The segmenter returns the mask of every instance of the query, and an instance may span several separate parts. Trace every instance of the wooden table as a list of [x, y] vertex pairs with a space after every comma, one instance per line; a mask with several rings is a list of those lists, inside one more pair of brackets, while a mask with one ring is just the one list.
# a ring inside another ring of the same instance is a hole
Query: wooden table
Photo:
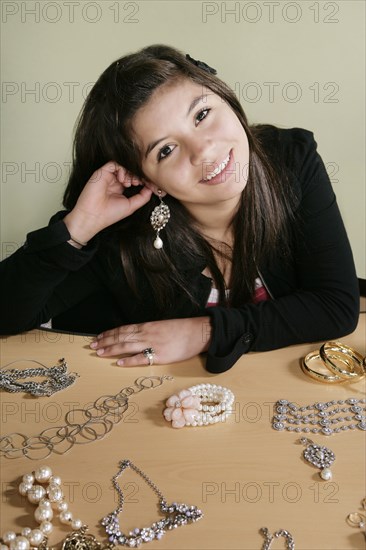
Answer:
[[[359, 430], [349, 431], [330, 436], [313, 436], [314, 441], [330, 447], [336, 455], [331, 482], [321, 481], [317, 470], [302, 459], [303, 447], [294, 443], [300, 436], [287, 432], [277, 432], [270, 427], [274, 403], [281, 397], [302, 405], [323, 401], [365, 397], [365, 382], [337, 385], [321, 384], [305, 376], [299, 366], [299, 360], [309, 352], [319, 348], [319, 344], [306, 344], [264, 353], [252, 353], [242, 357], [230, 371], [216, 376], [206, 373], [201, 357], [179, 364], [125, 369], [116, 366], [114, 361], [97, 357], [88, 347], [91, 338], [36, 330], [1, 340], [1, 366], [22, 358], [35, 359], [51, 367], [61, 356], [67, 359], [70, 371], [76, 371], [80, 376], [74, 385], [50, 397], [32, 398], [23, 394], [1, 393], [2, 435], [16, 432], [37, 436], [44, 428], [64, 425], [65, 412], [85, 406], [101, 395], [115, 394], [141, 376], [173, 375], [174, 381], [165, 381], [159, 388], [146, 390], [130, 398], [130, 406], [122, 420], [101, 440], [74, 446], [65, 454], [52, 453], [47, 459], [1, 458], [2, 495], [1, 510], [1, 532], [26, 526], [37, 527], [33, 517], [34, 506], [18, 495], [17, 489], [21, 476], [46, 463], [63, 479], [66, 498], [74, 515], [82, 519], [99, 540], [105, 540], [98, 521], [117, 506], [110, 480], [122, 459], [129, 458], [151, 478], [170, 502], [177, 501], [196, 505], [203, 509], [204, 518], [195, 524], [182, 527], [151, 543], [150, 548], [175, 550], [242, 549], [261, 549], [264, 541], [258, 530], [265, 525], [272, 532], [284, 527], [293, 534], [297, 550], [325, 549], [340, 550], [365, 548], [365, 539], [360, 529], [350, 527], [345, 521], [349, 512], [360, 511], [360, 502], [366, 495], [365, 433]], [[172, 394], [192, 385], [207, 382], [226, 386], [236, 394], [234, 414], [223, 424], [206, 427], [174, 429], [163, 418], [164, 401]], [[125, 510], [120, 519], [123, 530], [149, 525], [157, 519], [156, 497], [141, 479], [129, 470], [119, 479], [126, 496]], [[341, 340], [365, 355], [365, 314], [361, 314], [357, 331]], [[67, 528], [54, 519], [55, 529], [49, 541], [55, 546], [66, 536]], [[282, 539], [273, 543], [272, 549], [284, 548]], [[17, 368], [31, 367], [30, 363], [17, 363]], [[63, 452], [62, 446], [56, 446], [55, 451]]]

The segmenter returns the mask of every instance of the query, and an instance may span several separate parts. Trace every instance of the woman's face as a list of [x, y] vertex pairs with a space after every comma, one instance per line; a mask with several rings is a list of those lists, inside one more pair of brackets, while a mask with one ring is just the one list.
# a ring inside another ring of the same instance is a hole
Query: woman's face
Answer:
[[145, 178], [163, 191], [179, 200], [193, 215], [197, 208], [222, 205], [222, 201], [230, 201], [236, 205], [247, 182], [248, 173], [249, 151], [247, 136], [237, 116], [225, 101], [209, 89], [201, 86], [185, 78], [171, 85], [164, 85], [157, 89], [145, 106], [140, 109], [135, 116], [132, 127], [142, 154], [142, 168]]

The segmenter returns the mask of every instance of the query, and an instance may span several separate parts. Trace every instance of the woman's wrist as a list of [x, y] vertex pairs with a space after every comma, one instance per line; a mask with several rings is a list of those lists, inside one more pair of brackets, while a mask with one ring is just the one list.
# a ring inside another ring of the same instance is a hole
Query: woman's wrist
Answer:
[[212, 331], [211, 316], [206, 316], [202, 317], [193, 318], [198, 327], [195, 328], [197, 336], [199, 333], [202, 344], [202, 346], [198, 353], [202, 353], [207, 352], [211, 341], [212, 335]]
[[75, 213], [74, 210], [65, 216], [63, 220], [68, 230], [70, 235], [70, 239], [68, 242], [77, 248], [81, 248], [87, 245], [88, 243], [98, 232], [90, 221], [90, 217], [86, 217], [79, 213]]
[[72, 245], [72, 246], [76, 248], [81, 249], [86, 246], [87, 246], [88, 243], [82, 243], [78, 241], [71, 236], [71, 237], [67, 242]]

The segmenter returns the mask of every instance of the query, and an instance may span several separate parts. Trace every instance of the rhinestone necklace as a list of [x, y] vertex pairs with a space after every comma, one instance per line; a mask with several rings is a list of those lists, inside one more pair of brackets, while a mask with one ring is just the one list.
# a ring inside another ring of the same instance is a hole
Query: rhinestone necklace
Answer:
[[[195, 506], [179, 503], [168, 504], [160, 490], [146, 474], [129, 460], [122, 460], [118, 472], [112, 477], [112, 484], [118, 496], [118, 507], [100, 521], [105, 530], [111, 545], [116, 546], [120, 545], [122, 546], [135, 547], [153, 540], [162, 538], [166, 531], [200, 520], [203, 516], [202, 511]], [[143, 479], [156, 495], [158, 497], [160, 510], [164, 517], [155, 522], [150, 527], [136, 528], [127, 534], [121, 531], [118, 515], [123, 511], [125, 498], [121, 488], [118, 483], [117, 478], [128, 468], [130, 468]]]
[[366, 405], [366, 399], [349, 398], [344, 400], [334, 400], [327, 402], [318, 402], [310, 405], [300, 406], [284, 399], [277, 401], [274, 407], [275, 414], [272, 419], [272, 426], [274, 430], [281, 431], [286, 430], [291, 432], [316, 433], [326, 435], [330, 435], [344, 431], [357, 429], [366, 431], [366, 407], [361, 405]]

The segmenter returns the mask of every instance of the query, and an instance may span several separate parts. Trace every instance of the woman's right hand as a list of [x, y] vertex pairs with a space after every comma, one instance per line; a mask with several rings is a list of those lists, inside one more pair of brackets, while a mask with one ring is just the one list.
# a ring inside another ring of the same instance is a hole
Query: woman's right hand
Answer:
[[80, 242], [87, 242], [103, 229], [129, 216], [144, 205], [151, 199], [152, 191], [145, 186], [136, 194], [128, 198], [123, 193], [127, 187], [143, 185], [141, 181], [116, 162], [111, 161], [95, 171], [83, 189], [73, 210], [65, 216], [64, 221], [70, 234], [76, 240]]

